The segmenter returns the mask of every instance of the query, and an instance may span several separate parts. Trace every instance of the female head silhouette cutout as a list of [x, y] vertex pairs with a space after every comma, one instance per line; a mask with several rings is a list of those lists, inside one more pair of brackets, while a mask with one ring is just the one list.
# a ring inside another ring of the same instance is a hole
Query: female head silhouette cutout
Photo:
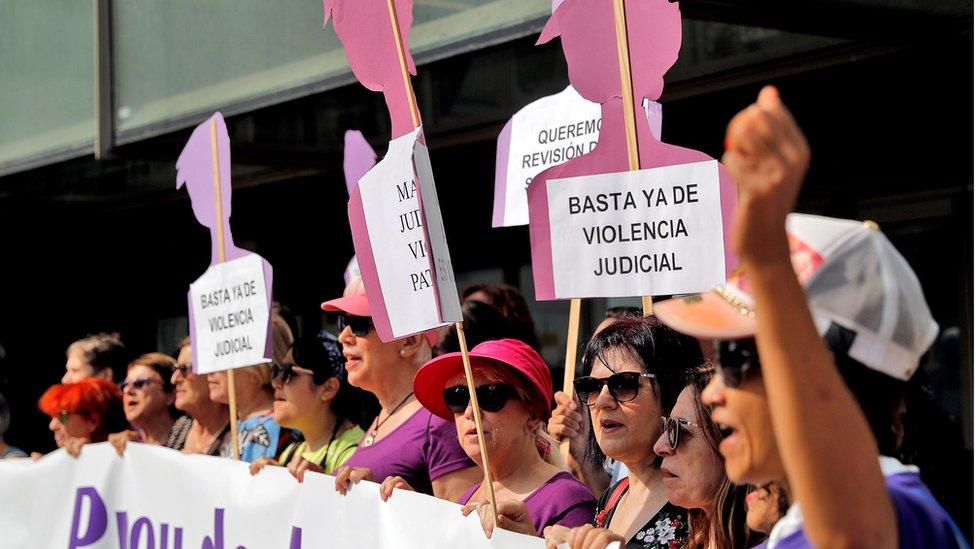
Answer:
[[[570, 83], [588, 100], [603, 103], [622, 96], [613, 10], [610, 0], [564, 0], [556, 8], [543, 29], [537, 44], [543, 44], [559, 36], [567, 63]], [[625, 0], [628, 39], [631, 63], [631, 76], [635, 102], [639, 105], [644, 98], [658, 100], [663, 90], [663, 76], [677, 60], [681, 42], [681, 15], [678, 5], [667, 0]]]
[[[230, 154], [229, 137], [223, 116], [218, 112], [209, 119], [195, 128], [177, 161], [177, 189], [185, 186], [189, 194], [193, 211], [198, 222], [212, 230], [216, 230], [220, 223], [228, 227], [231, 209]], [[216, 122], [222, 219], [218, 220], [215, 200], [211, 132], [211, 121]], [[230, 235], [226, 233], [225, 238], [230, 242]]]

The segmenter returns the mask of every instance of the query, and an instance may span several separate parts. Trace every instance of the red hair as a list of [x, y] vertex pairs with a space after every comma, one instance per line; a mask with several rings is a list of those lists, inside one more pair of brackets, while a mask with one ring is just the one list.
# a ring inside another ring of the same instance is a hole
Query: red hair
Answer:
[[83, 415], [95, 422], [98, 426], [92, 436], [94, 441], [105, 440], [110, 432], [118, 431], [125, 423], [121, 421], [122, 413], [122, 398], [118, 387], [112, 382], [99, 378], [89, 378], [78, 382], [52, 385], [41, 397], [38, 402], [39, 409], [52, 418], [56, 418], [63, 411]]

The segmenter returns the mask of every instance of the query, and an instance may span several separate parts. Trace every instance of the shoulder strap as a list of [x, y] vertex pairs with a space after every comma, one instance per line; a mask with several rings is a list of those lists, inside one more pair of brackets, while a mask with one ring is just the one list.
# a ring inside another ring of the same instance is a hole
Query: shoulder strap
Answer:
[[623, 477], [614, 488], [609, 497], [606, 504], [600, 512], [596, 515], [595, 519], [596, 527], [601, 528], [605, 528], [605, 522], [607, 518], [613, 511], [620, 500], [629, 487], [629, 477]]

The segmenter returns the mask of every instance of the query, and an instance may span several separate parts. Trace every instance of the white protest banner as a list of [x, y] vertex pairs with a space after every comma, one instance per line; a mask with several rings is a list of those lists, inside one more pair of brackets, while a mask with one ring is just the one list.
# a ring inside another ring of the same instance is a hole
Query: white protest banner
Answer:
[[360, 179], [350, 198], [349, 216], [357, 258], [370, 301], [373, 320], [381, 339], [387, 341], [460, 321], [461, 316], [457, 290], [426, 147], [420, 141], [422, 127], [390, 142], [386, 156]]
[[555, 299], [693, 293], [704, 291], [726, 280], [722, 214], [717, 160], [627, 172], [547, 181], [548, 210], [552, 256], [552, 276]]
[[[495, 193], [492, 222], [493, 228], [525, 225], [529, 223], [528, 205], [525, 190], [535, 176], [547, 168], [588, 153], [596, 146], [601, 124], [601, 106], [582, 97], [571, 85], [561, 92], [536, 100], [519, 110], [506, 125], [498, 137], [496, 159]], [[660, 140], [663, 113], [660, 103], [645, 99], [644, 107], [652, 134]]]
[[249, 254], [230, 261], [212, 264], [205, 273], [190, 286], [190, 299], [192, 308], [196, 373], [201, 374], [249, 366], [267, 362], [265, 346], [269, 319], [268, 301], [264, 273], [264, 265], [260, 256]]
[[463, 518], [458, 504], [411, 492], [396, 490], [388, 502], [380, 501], [378, 484], [363, 481], [354, 485], [345, 497], [335, 491], [333, 477], [308, 472], [300, 484], [284, 468], [270, 466], [251, 477], [246, 463], [202, 455], [186, 455], [166, 448], [130, 443], [123, 458], [107, 443], [86, 446], [77, 460], [60, 450], [37, 461], [17, 460], [0, 462], [0, 534], [0, 545], [6, 549], [67, 548], [185, 549], [232, 549], [354, 547], [414, 549], [435, 547], [460, 548], [542, 549], [544, 540], [496, 529], [491, 540], [487, 540], [475, 512]]

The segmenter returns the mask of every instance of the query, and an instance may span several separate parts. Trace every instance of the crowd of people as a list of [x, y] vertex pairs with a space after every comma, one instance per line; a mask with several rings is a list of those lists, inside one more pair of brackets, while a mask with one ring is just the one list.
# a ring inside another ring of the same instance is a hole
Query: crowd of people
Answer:
[[[773, 88], [764, 88], [758, 100], [730, 122], [723, 161], [738, 184], [739, 202], [731, 241], [742, 262], [724, 285], [706, 293], [655, 302], [652, 317], [630, 309], [612, 309], [583, 346], [582, 376], [575, 379], [572, 394], [556, 391], [523, 296], [510, 286], [479, 284], [463, 292], [463, 315], [484, 436], [480, 443], [456, 332], [438, 329], [384, 343], [373, 328], [371, 302], [360, 279], [352, 280], [342, 296], [321, 304], [327, 314], [336, 315], [339, 331], [299, 335], [281, 314], [273, 314], [273, 361], [236, 371], [237, 452], [256, 476], [265, 467], [285, 466], [300, 482], [308, 470], [334, 476], [335, 487], [343, 495], [358, 480], [376, 481], [383, 501], [410, 490], [461, 504], [461, 514], [477, 513], [489, 537], [495, 527], [546, 538], [547, 547], [600, 548], [615, 540], [627, 548], [866, 547], [966, 547], [966, 538], [922, 481], [918, 468], [898, 461], [906, 390], [934, 339], [936, 328], [913, 271], [873, 224], [791, 213], [811, 156], [804, 137]], [[131, 440], [183, 452], [229, 457], [233, 454], [226, 373], [195, 375], [189, 337], [170, 356], [154, 352], [129, 360], [117, 335], [99, 334], [70, 345], [63, 378], [38, 400], [58, 446], [77, 456], [85, 444], [108, 440], [122, 453]], [[28, 457], [3, 442], [10, 412], [0, 396], [0, 459]], [[485, 459], [498, 509], [495, 516], [484, 480]]]

